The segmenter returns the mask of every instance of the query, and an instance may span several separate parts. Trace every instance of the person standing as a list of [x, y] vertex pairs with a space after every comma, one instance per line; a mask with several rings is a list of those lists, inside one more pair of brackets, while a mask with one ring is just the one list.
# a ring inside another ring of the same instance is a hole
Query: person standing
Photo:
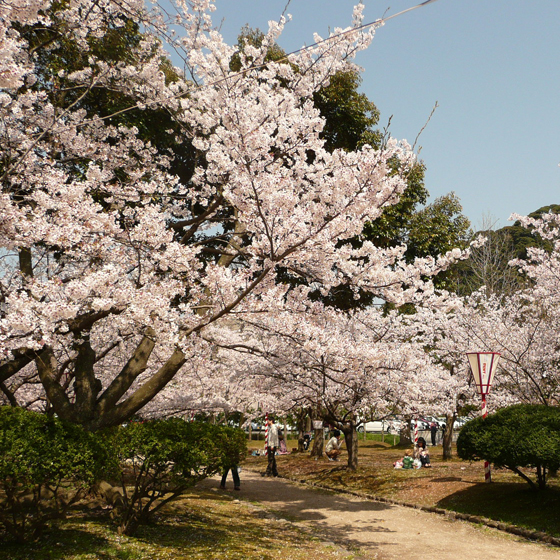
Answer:
[[268, 430], [267, 453], [268, 463], [265, 475], [277, 477], [278, 475], [276, 460], [276, 452], [279, 445], [279, 439], [278, 428], [275, 423], [275, 420], [273, 416], [269, 416], [268, 421]]
[[438, 426], [435, 421], [432, 420], [431, 424], [430, 422], [431, 442], [432, 446], [436, 446], [437, 436]]
[[224, 468], [220, 486], [221, 490], [226, 488], [226, 483], [228, 472], [231, 470], [232, 475], [234, 483], [234, 490], [239, 491], [240, 489], [240, 483], [239, 468], [236, 464], [228, 468]]

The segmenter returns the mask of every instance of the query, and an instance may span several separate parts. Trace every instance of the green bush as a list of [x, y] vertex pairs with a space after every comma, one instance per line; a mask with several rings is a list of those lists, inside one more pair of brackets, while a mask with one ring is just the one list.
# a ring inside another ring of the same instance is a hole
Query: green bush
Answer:
[[246, 439], [242, 430], [198, 422], [189, 422], [176, 418], [139, 423], [131, 423], [118, 429], [115, 435], [114, 445], [118, 452], [122, 470], [120, 485], [121, 489], [122, 501], [117, 510], [121, 517], [119, 531], [128, 535], [134, 534], [139, 524], [148, 522], [153, 514], [199, 481], [220, 471], [224, 467], [239, 463], [246, 454]]
[[[521, 404], [502, 409], [484, 419], [480, 417], [466, 423], [460, 432], [457, 442], [457, 453], [460, 458], [467, 460], [486, 460], [500, 468], [507, 468], [515, 472], [535, 488], [545, 489], [547, 474], [551, 471], [557, 471], [560, 466], [560, 408], [541, 405], [527, 405]], [[519, 469], [524, 467], [535, 468], [537, 484], [526, 474]]]
[[14, 407], [0, 407], [0, 524], [11, 537], [20, 542], [38, 536], [48, 521], [64, 517], [68, 507], [84, 496], [95, 481], [108, 473], [116, 464], [108, 447], [101, 436], [86, 431], [79, 426], [61, 421], [56, 418]]

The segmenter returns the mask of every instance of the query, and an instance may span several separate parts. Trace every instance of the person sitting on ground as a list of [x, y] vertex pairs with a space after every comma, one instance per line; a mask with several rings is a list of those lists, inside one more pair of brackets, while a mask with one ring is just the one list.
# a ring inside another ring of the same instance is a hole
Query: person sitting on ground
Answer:
[[288, 454], [287, 446], [284, 438], [282, 434], [280, 432], [279, 435], [279, 447], [278, 454], [281, 455]]
[[420, 458], [420, 454], [427, 449], [427, 444], [424, 438], [423, 437], [419, 437], [416, 442], [414, 446], [413, 457], [418, 459]]
[[422, 467], [430, 468], [431, 464], [430, 460], [429, 453], [426, 442], [424, 438], [420, 437], [418, 440], [414, 450], [414, 458], [420, 460]]
[[341, 453], [340, 449], [341, 445], [340, 438], [340, 430], [333, 430], [333, 436], [327, 443], [325, 450], [325, 452], [329, 460], [334, 461], [338, 461], [338, 457]]
[[430, 457], [429, 455], [429, 451], [427, 448], [420, 451], [419, 457], [421, 464], [422, 467], [429, 468], [431, 467]]
[[402, 460], [402, 468], [405, 469], [412, 469], [413, 467], [413, 458], [411, 454], [410, 450], [407, 450]]

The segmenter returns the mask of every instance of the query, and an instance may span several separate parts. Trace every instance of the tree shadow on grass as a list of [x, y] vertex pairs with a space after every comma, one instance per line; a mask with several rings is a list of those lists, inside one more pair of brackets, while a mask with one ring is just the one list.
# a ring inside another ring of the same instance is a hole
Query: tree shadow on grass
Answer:
[[267, 534], [263, 529], [264, 520], [222, 515], [207, 515], [202, 511], [193, 513], [183, 506], [156, 517], [153, 523], [140, 526], [136, 534], [131, 537], [118, 535], [117, 524], [107, 520], [103, 522], [83, 516], [73, 518], [47, 530], [42, 538], [36, 542], [21, 544], [0, 542], [0, 559], [5, 560], [65, 560], [79, 558], [94, 558], [98, 560], [140, 560], [146, 558], [172, 558], [176, 560], [186, 560], [192, 558], [247, 558], [253, 553], [257, 555], [271, 546], [281, 550], [283, 543], [270, 543]]
[[525, 483], [505, 483], [493, 482], [492, 484], [482, 483], [475, 483], [470, 487], [452, 494], [439, 501], [437, 505], [442, 508], [463, 513], [484, 517], [537, 531], [541, 531], [560, 538], [560, 488], [555, 487], [542, 491], [534, 491]]
[[180, 508], [176, 508], [174, 513], [167, 513], [158, 524], [142, 526], [137, 535], [138, 540], [165, 550], [173, 550], [173, 560], [180, 560], [194, 558], [263, 558], [264, 549], [271, 555], [265, 558], [277, 558], [291, 550], [304, 550], [311, 546], [302, 537], [299, 531], [291, 528], [286, 524], [278, 525], [269, 523], [272, 519], [278, 521], [277, 513], [258, 508], [249, 515], [238, 516], [234, 507], [231, 511], [226, 508], [222, 511], [213, 510], [212, 518], [207, 518], [203, 515], [188, 518], [188, 522], [182, 522]]
[[39, 540], [22, 544], [7, 541], [0, 541], [1, 556], [2, 560], [26, 560], [32, 558], [36, 560], [64, 560], [76, 554], [88, 555], [93, 554], [101, 560], [105, 558], [114, 558], [114, 556], [108, 556], [111, 548], [109, 540], [101, 532], [86, 530], [75, 527], [58, 526], [58, 527], [49, 528]]
[[442, 483], [457, 482], [462, 482], [466, 484], [478, 484], [478, 482], [475, 482], [462, 479], [464, 478], [451, 476], [449, 477], [434, 477], [430, 479], [430, 482]]

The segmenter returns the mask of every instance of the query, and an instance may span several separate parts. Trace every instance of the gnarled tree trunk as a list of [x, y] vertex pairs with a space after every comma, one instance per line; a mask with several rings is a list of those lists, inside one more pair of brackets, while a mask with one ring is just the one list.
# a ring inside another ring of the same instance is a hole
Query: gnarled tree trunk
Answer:
[[443, 445], [443, 460], [451, 460], [452, 456], [452, 450], [453, 428], [454, 423], [456, 419], [456, 414], [448, 414], [446, 417], [446, 426], [443, 432], [442, 447]]
[[324, 432], [322, 427], [319, 429], [314, 429], [314, 434], [313, 445], [310, 456], [319, 458], [323, 456], [324, 448]]
[[356, 428], [356, 423], [354, 419], [350, 419], [349, 421], [344, 423], [341, 429], [344, 435], [346, 448], [348, 455], [348, 460], [347, 464], [348, 468], [354, 471], [358, 468], [358, 436]]
[[411, 416], [406, 416], [402, 422], [399, 434], [400, 440], [400, 444], [408, 445], [412, 445], [411, 424]]

